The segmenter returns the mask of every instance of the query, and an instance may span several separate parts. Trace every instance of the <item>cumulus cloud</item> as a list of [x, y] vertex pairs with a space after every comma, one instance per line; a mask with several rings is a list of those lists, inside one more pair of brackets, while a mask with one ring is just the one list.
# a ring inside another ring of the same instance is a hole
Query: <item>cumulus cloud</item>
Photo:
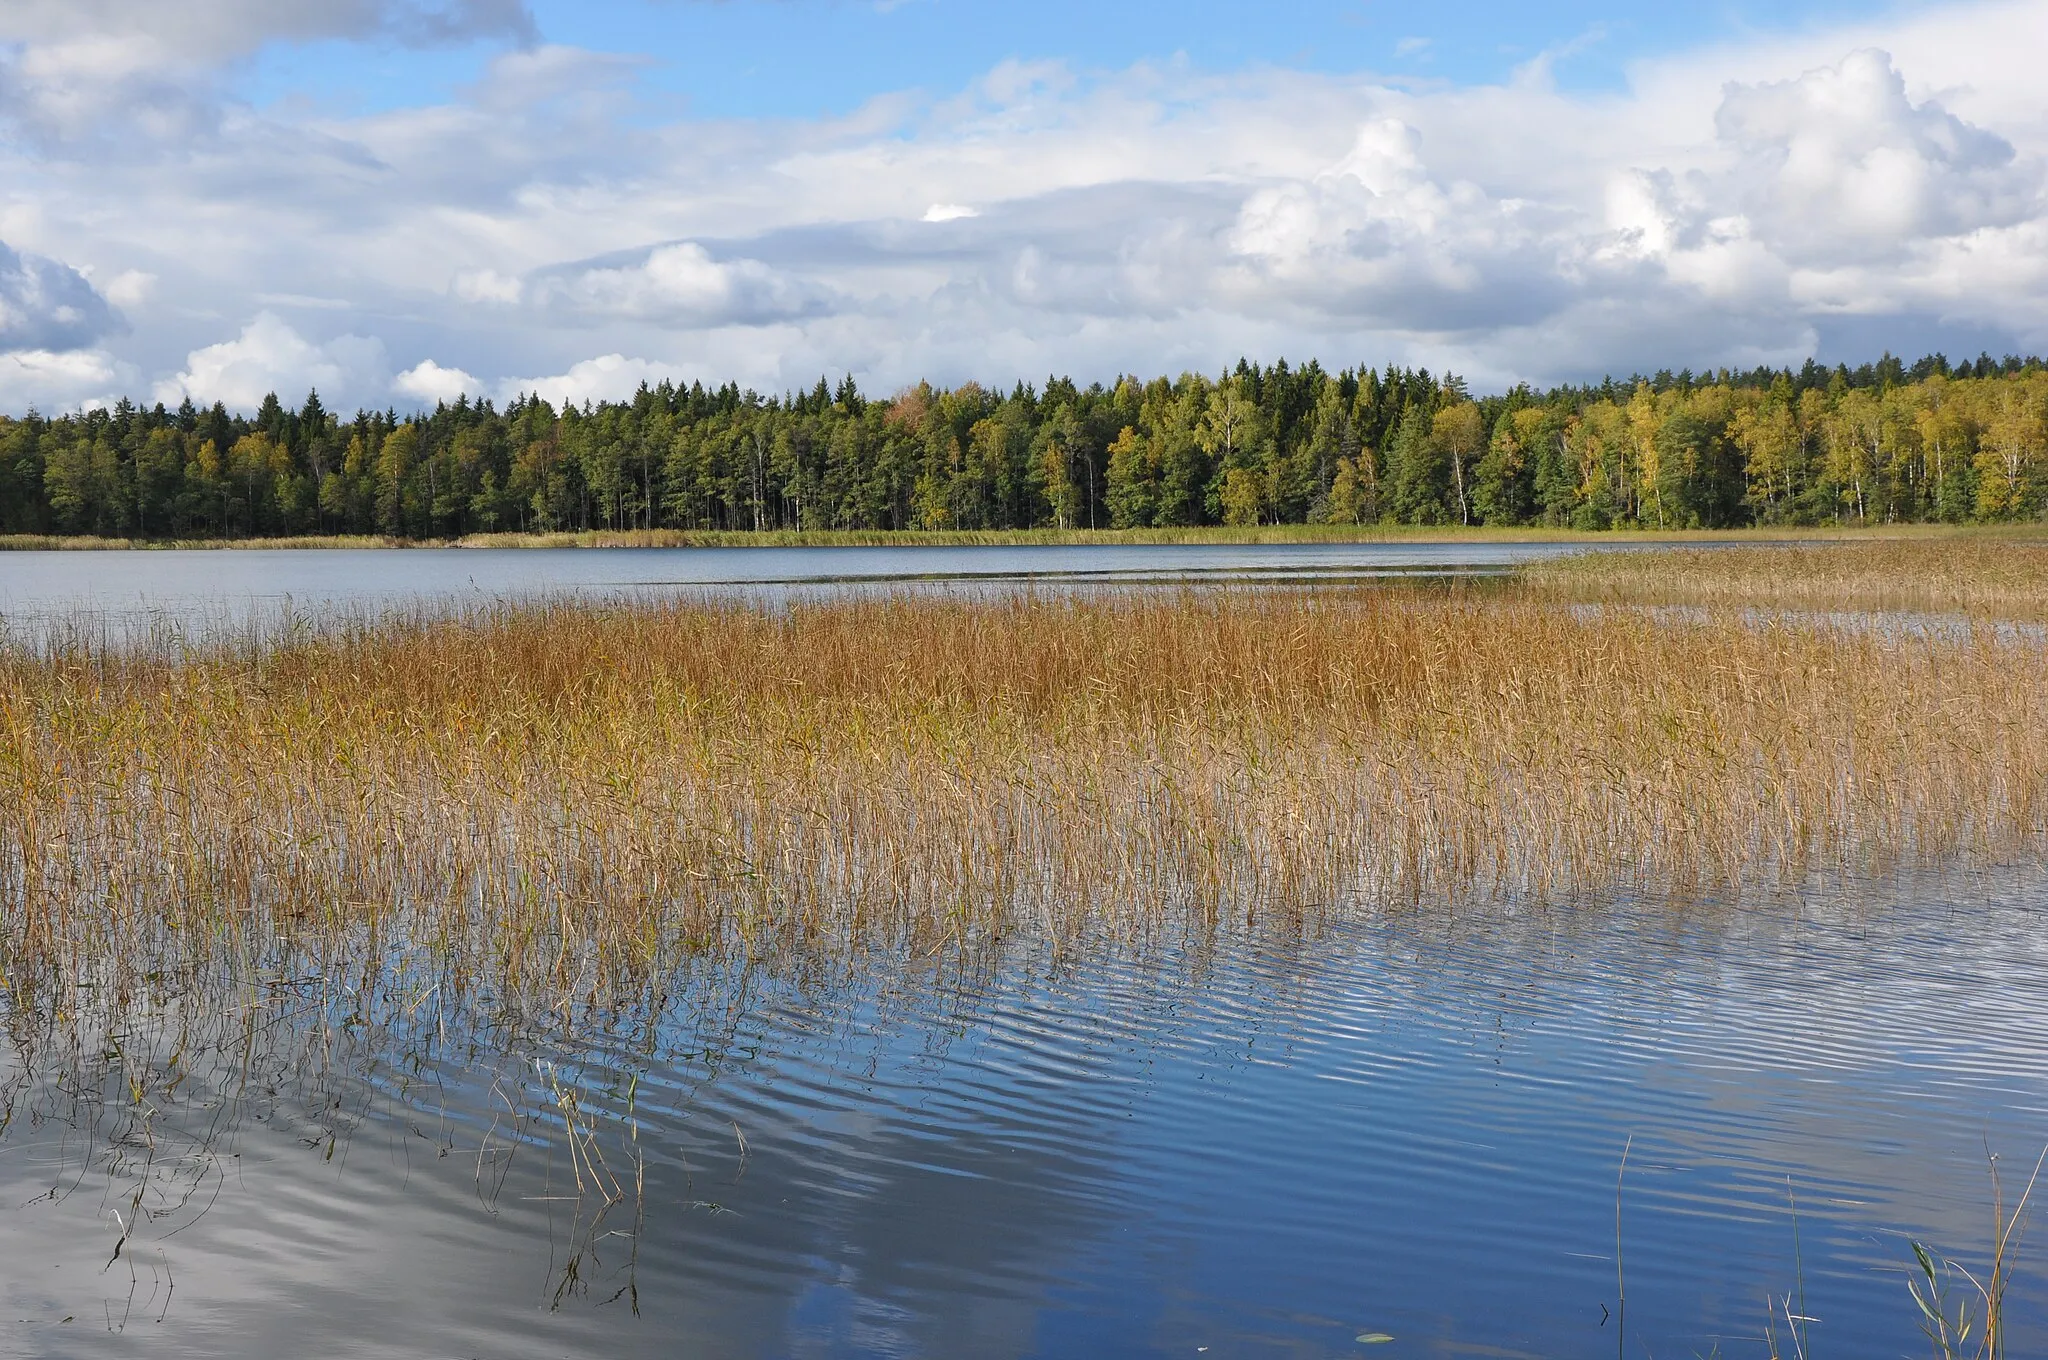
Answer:
[[673, 382], [686, 381], [686, 371], [682, 366], [613, 353], [575, 363], [565, 373], [544, 377], [507, 379], [501, 386], [501, 398], [508, 402], [527, 395], [536, 395], [558, 407], [602, 400], [618, 400], [632, 395], [642, 384], [656, 385], [665, 380]]
[[127, 308], [140, 306], [148, 301], [157, 283], [157, 276], [147, 271], [129, 268], [109, 279], [102, 292], [107, 301], [119, 307]]
[[1945, 111], [1933, 99], [1916, 105], [1908, 98], [1904, 78], [1884, 51], [1864, 50], [1788, 81], [1730, 86], [1716, 116], [1718, 134], [1742, 153], [1736, 188], [1745, 213], [1780, 249], [1806, 258], [1839, 259], [1843, 250], [1866, 246], [1887, 254], [1922, 238], [1960, 235], [1983, 227], [2008, 225], [2042, 209], [2038, 168], [2018, 165], [2010, 143]]
[[111, 405], [122, 395], [124, 385], [133, 381], [136, 374], [101, 350], [54, 352], [46, 350], [24, 350], [0, 354], [0, 409], [17, 412], [36, 405], [48, 413]]
[[750, 258], [716, 259], [699, 243], [681, 242], [658, 246], [624, 262], [567, 267], [535, 278], [531, 291], [535, 304], [559, 316], [594, 322], [613, 320], [649, 320], [684, 326], [706, 326], [783, 320], [819, 310], [825, 302], [823, 291]]
[[265, 396], [275, 392], [289, 401], [308, 391], [320, 391], [335, 405], [381, 396], [389, 373], [381, 340], [345, 334], [321, 344], [309, 341], [276, 315], [262, 311], [234, 339], [191, 351], [184, 370], [155, 385], [154, 399], [172, 405], [188, 396], [202, 405], [221, 401], [231, 408], [246, 411], [258, 407]]
[[516, 304], [524, 298], [524, 285], [520, 279], [487, 268], [464, 269], [455, 275], [450, 287], [451, 295], [465, 303]]
[[444, 367], [430, 358], [394, 376], [392, 387], [397, 392], [425, 403], [451, 403], [466, 395], [481, 395], [485, 388], [478, 379], [458, 368]]
[[1437, 178], [1427, 165], [1419, 131], [1396, 118], [1363, 125], [1346, 156], [1314, 177], [1256, 190], [1243, 202], [1230, 241], [1248, 267], [1230, 281], [1242, 305], [1256, 305], [1257, 296], [1284, 293], [1308, 306], [1364, 324], [1442, 330], [1522, 322], [1555, 307], [1565, 291], [1561, 271], [1573, 247], [1571, 218], [1498, 197], [1470, 180]]
[[79, 271], [52, 259], [16, 251], [0, 242], [0, 351], [17, 350], [67, 351], [91, 345], [119, 327], [119, 317]]

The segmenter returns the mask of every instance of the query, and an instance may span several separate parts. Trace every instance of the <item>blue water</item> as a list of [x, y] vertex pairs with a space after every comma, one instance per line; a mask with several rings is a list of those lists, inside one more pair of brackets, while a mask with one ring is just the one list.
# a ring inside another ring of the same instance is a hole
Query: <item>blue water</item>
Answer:
[[[1593, 905], [1508, 916], [1423, 908], [1292, 943], [1230, 938], [1055, 959], [1022, 944], [988, 967], [937, 985], [927, 965], [879, 961], [855, 977], [749, 977], [685, 986], [663, 1014], [541, 1037], [415, 1017], [405, 1043], [358, 1028], [297, 1037], [326, 1059], [264, 1062], [160, 1117], [158, 1146], [185, 1149], [198, 1192], [139, 1229], [108, 1266], [140, 1155], [115, 1121], [15, 1120], [0, 1145], [1, 1346], [14, 1353], [839, 1356], [1761, 1355], [1768, 1299], [1802, 1291], [1814, 1355], [1922, 1354], [1905, 1275], [1915, 1237], [1978, 1267], [1991, 1232], [1986, 1146], [2003, 1154], [2009, 1199], [2048, 1137], [2048, 1071], [2038, 1018], [2048, 1011], [2048, 892], [2024, 877], [1887, 884], [1741, 908]], [[599, 1154], [618, 1176], [644, 1157], [644, 1191], [599, 1217], [577, 1192], [555, 1091], [577, 1089]], [[2048, 1351], [2048, 1238], [2022, 1247], [2011, 1355]], [[1626, 1316], [1615, 1261], [1618, 1177]]]

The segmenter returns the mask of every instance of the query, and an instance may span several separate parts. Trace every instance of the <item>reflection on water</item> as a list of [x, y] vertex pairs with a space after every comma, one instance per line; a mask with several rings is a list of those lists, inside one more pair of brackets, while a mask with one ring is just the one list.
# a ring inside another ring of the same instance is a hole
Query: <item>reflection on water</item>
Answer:
[[[9, 1349], [26, 1353], [604, 1355], [1345, 1355], [1370, 1331], [1394, 1335], [1386, 1354], [1581, 1355], [1616, 1346], [1615, 1182], [1624, 1142], [1632, 1138], [1623, 1205], [1630, 1353], [1759, 1355], [1766, 1294], [1803, 1284], [1820, 1354], [1899, 1355], [1919, 1342], [1903, 1273], [1912, 1234], [1973, 1262], [1990, 1236], [1985, 1143], [2019, 1162], [2048, 1138], [2048, 1073], [2037, 1028], [2048, 994], [2041, 883], [1947, 880], [1729, 913], [1622, 907], [1456, 918], [1426, 910], [1289, 943], [1220, 937], [1134, 955], [1046, 955], [1019, 944], [999, 959], [743, 969], [679, 978], [665, 998], [612, 1016], [511, 1015], [442, 989], [431, 964], [272, 960], [214, 991], [123, 1014], [10, 1014], [8, 1125], [0, 1143], [0, 1267]], [[2015, 1356], [2048, 1345], [2048, 1271], [2028, 1260], [2011, 1299]]]

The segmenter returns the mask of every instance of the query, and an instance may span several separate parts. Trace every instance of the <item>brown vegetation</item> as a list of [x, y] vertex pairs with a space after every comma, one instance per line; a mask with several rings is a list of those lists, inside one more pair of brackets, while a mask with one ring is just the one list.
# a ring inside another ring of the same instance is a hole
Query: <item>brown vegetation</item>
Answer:
[[1606, 552], [1579, 554], [1529, 566], [1522, 574], [1537, 591], [1548, 596], [1603, 603], [1732, 606], [1805, 611], [1889, 611], [2034, 621], [2048, 620], [2048, 540], [1972, 534], [1941, 538], [1884, 539], [1842, 543], [1675, 549], [1655, 552]]
[[119, 653], [87, 646], [0, 655], [0, 787], [0, 957], [11, 982], [85, 959], [161, 971], [255, 941], [372, 931], [464, 958], [496, 985], [562, 1000], [653, 973], [694, 952], [944, 948], [1028, 928], [1060, 937], [1226, 918], [1291, 930], [1313, 916], [1494, 894], [1541, 895], [1759, 885], [1820, 866], [2039, 853], [2048, 798], [2048, 650], [1988, 628], [1917, 638], [1710, 615], [1677, 620], [1565, 607], [1523, 591], [1319, 590], [838, 601], [771, 612], [740, 604], [544, 605], [372, 624], [257, 644]]

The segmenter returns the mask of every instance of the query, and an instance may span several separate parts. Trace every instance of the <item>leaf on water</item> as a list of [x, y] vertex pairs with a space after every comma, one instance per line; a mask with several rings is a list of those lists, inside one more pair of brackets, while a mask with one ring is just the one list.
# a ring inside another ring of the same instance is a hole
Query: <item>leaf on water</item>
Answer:
[[1367, 1332], [1358, 1335], [1355, 1339], [1358, 1343], [1370, 1345], [1392, 1343], [1395, 1339], [1393, 1335], [1382, 1332]]

